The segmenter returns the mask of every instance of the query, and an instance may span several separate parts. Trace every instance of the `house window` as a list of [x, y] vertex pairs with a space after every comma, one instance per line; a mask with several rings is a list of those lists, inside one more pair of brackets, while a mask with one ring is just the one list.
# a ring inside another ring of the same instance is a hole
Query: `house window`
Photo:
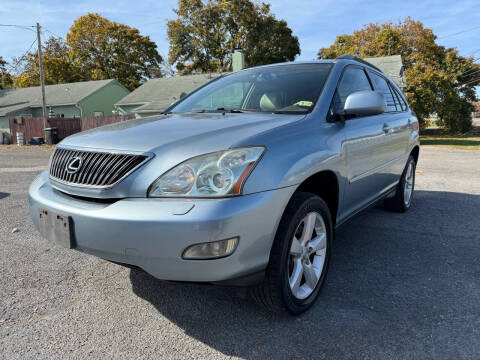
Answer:
[[95, 117], [102, 117], [104, 116], [104, 112], [102, 111], [95, 111], [94, 114]]

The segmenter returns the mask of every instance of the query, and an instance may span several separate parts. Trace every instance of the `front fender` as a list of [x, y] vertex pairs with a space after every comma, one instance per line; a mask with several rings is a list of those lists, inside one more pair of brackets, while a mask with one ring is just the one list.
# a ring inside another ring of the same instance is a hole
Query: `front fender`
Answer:
[[245, 183], [243, 190], [244, 194], [272, 190], [285, 187], [298, 185], [311, 176], [323, 170], [329, 170], [334, 172], [339, 179], [345, 176], [345, 160], [341, 150], [343, 137], [342, 124], [336, 123], [326, 123], [310, 126], [305, 122], [300, 122], [293, 126], [284, 128], [281, 133], [270, 134], [269, 141], [266, 145], [267, 149], [266, 153]]

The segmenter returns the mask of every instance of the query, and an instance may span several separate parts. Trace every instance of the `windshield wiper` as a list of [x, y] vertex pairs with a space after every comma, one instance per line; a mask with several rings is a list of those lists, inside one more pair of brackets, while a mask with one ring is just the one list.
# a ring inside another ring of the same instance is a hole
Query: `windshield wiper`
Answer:
[[224, 107], [220, 107], [215, 110], [222, 111], [233, 113], [243, 113], [243, 111], [238, 109], [229, 109]]
[[193, 112], [198, 113], [214, 113], [221, 112], [226, 113], [224, 112], [235, 113], [243, 113], [243, 111], [238, 109], [232, 109], [221, 107], [214, 109], [204, 109], [196, 110]]

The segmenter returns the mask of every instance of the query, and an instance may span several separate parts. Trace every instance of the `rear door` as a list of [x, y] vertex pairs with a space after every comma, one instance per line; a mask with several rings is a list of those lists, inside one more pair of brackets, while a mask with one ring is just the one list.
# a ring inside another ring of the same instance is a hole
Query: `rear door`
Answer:
[[[346, 137], [342, 147], [346, 162], [347, 185], [343, 200], [342, 215], [346, 216], [362, 207], [380, 194], [388, 182], [381, 170], [389, 160], [389, 155], [384, 152], [386, 134], [383, 127], [385, 122], [384, 114], [373, 116], [356, 117], [344, 120]], [[372, 86], [363, 67], [355, 65], [349, 65], [345, 69], [338, 84], [332, 106], [332, 112], [338, 109], [343, 109], [347, 96], [354, 92], [364, 90], [373, 90]]]
[[386, 134], [384, 150], [387, 156], [387, 161], [386, 166], [383, 172], [387, 178], [387, 183], [392, 184], [396, 182], [401, 174], [405, 165], [404, 160], [408, 146], [409, 138], [411, 131], [409, 124], [409, 114], [405, 102], [394, 85], [382, 75], [369, 69], [368, 73], [375, 90], [381, 92], [384, 96], [387, 103], [387, 112], [383, 114], [384, 120], [383, 128]]

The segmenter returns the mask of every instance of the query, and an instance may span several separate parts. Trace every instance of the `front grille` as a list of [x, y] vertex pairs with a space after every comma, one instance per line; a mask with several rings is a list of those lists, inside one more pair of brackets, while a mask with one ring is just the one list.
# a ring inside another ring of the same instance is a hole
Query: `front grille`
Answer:
[[150, 157], [143, 155], [102, 152], [84, 151], [61, 148], [57, 148], [52, 158], [50, 166], [50, 178], [58, 182], [74, 186], [97, 188], [105, 188], [113, 186], [122, 180], [146, 161]]

